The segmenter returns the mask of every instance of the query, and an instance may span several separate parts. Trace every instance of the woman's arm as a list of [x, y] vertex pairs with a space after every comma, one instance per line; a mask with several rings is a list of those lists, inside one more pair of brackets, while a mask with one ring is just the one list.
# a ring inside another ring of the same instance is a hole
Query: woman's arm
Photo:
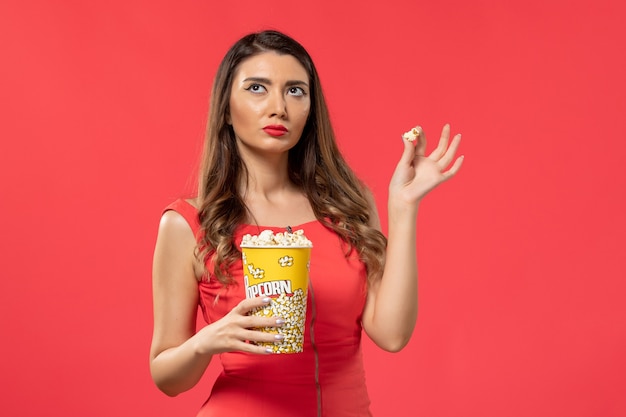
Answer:
[[160, 390], [170, 396], [174, 396], [191, 388], [200, 380], [214, 354], [229, 351], [242, 351], [263, 354], [268, 353], [264, 347], [250, 344], [246, 340], [272, 342], [276, 341], [273, 335], [251, 330], [253, 328], [278, 326], [276, 319], [247, 316], [248, 312], [255, 307], [268, 304], [271, 300], [260, 298], [244, 300], [223, 318], [203, 328], [196, 333], [196, 319], [198, 304], [198, 283], [194, 269], [195, 261], [194, 253], [196, 242], [193, 233], [184, 218], [174, 211], [166, 211], [161, 220], [154, 254], [153, 269], [154, 330], [150, 353], [150, 367], [153, 380]]
[[[381, 279], [369, 287], [363, 317], [363, 327], [370, 338], [382, 349], [395, 352], [401, 350], [409, 341], [414, 328], [417, 316], [417, 272], [416, 249], [416, 225], [419, 203], [426, 194], [441, 183], [450, 178], [460, 169], [464, 157], [458, 157], [448, 171], [444, 171], [453, 161], [460, 142], [460, 135], [456, 135], [449, 146], [450, 127], [445, 125], [438, 146], [429, 156], [425, 157], [426, 140], [420, 128], [417, 142], [404, 141], [405, 149], [393, 175], [389, 187], [388, 216], [388, 240], [384, 271]], [[379, 227], [377, 214], [373, 225]]]
[[155, 249], [153, 263], [153, 295], [154, 323], [153, 336], [150, 354], [150, 367], [153, 379], [158, 387], [167, 394], [174, 396], [194, 386], [202, 376], [211, 359], [211, 354], [201, 354], [193, 337], [196, 332], [196, 319], [198, 304], [198, 283], [194, 271], [194, 253], [196, 242], [190, 227], [182, 216], [174, 211], [167, 211], [161, 219]]

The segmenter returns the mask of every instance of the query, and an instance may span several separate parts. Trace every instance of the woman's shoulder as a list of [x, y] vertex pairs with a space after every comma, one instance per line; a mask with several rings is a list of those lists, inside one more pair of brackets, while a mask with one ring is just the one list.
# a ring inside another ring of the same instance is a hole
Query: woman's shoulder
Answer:
[[[155, 265], [160, 265], [161, 269], [167, 265], [183, 265], [191, 260], [196, 280], [202, 276], [202, 268], [197, 263], [195, 256], [195, 250], [198, 240], [200, 226], [197, 217], [197, 210], [187, 202], [178, 200], [170, 204], [163, 210], [158, 229], [154, 258]], [[176, 262], [183, 262], [179, 264]]]
[[193, 198], [187, 199], [179, 198], [168, 205], [164, 208], [161, 219], [160, 228], [168, 231], [171, 233], [181, 232], [190, 228], [194, 235], [196, 235], [200, 228], [200, 224], [198, 214], [197, 199]]

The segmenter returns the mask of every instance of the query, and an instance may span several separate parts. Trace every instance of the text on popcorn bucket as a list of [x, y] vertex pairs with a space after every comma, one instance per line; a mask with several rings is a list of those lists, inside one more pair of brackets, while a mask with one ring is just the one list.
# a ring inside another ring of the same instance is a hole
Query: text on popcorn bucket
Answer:
[[247, 298], [254, 298], [258, 296], [275, 296], [281, 294], [292, 295], [293, 293], [291, 284], [291, 280], [280, 280], [268, 281], [256, 284], [251, 285], [248, 281], [247, 277], [245, 277], [246, 290], [246, 294]]

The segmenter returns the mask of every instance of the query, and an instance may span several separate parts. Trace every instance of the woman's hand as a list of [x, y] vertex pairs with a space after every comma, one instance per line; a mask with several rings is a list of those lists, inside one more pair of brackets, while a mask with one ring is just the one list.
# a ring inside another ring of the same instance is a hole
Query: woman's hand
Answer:
[[279, 327], [285, 322], [279, 317], [259, 317], [247, 314], [255, 308], [270, 305], [271, 301], [270, 297], [259, 297], [243, 300], [225, 316], [221, 319], [201, 329], [196, 336], [198, 340], [198, 352], [202, 354], [216, 354], [226, 352], [238, 351], [251, 353], [264, 354], [272, 353], [271, 349], [262, 346], [258, 346], [247, 342], [265, 342], [274, 343], [282, 341], [283, 336], [278, 334], [266, 333], [255, 329], [266, 327]]
[[450, 141], [450, 126], [445, 124], [437, 148], [426, 157], [426, 141], [423, 131], [418, 127], [419, 137], [413, 142], [403, 139], [405, 149], [391, 179], [389, 187], [388, 234], [388, 241], [383, 275], [380, 281], [368, 287], [367, 299], [362, 318], [363, 327], [371, 339], [380, 347], [389, 351], [396, 352], [400, 350], [409, 342], [415, 326], [418, 308], [417, 287], [416, 233], [417, 212], [420, 200], [433, 189], [456, 174], [462, 165], [463, 157], [454, 158], [462, 136], [458, 134]]
[[[450, 144], [450, 127], [447, 123], [443, 128], [437, 148], [427, 156], [425, 156], [426, 146], [426, 138], [421, 128], [417, 127], [419, 134], [415, 142], [403, 140], [405, 149], [392, 177], [389, 186], [389, 202], [402, 205], [416, 206], [425, 195], [440, 184], [455, 175], [461, 167], [463, 160], [463, 155], [454, 160], [461, 138], [460, 134], [455, 135]], [[451, 167], [446, 169], [454, 161]]]

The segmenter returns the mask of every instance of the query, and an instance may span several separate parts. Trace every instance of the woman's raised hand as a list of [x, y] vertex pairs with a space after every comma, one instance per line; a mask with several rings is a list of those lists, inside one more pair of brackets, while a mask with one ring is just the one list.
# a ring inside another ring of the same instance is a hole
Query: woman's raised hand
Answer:
[[421, 128], [417, 127], [419, 137], [414, 141], [403, 140], [405, 149], [391, 179], [389, 187], [389, 203], [414, 206], [429, 192], [443, 182], [454, 176], [460, 170], [464, 156], [455, 157], [461, 138], [461, 134], [456, 134], [450, 143], [450, 127], [447, 123], [443, 128], [438, 145], [428, 156], [425, 155], [426, 147], [426, 138]]
[[284, 323], [281, 317], [259, 317], [247, 314], [257, 307], [266, 306], [271, 303], [271, 299], [267, 297], [257, 297], [255, 298], [242, 300], [237, 306], [221, 319], [205, 327], [198, 332], [199, 342], [203, 345], [199, 347], [199, 353], [216, 354], [226, 352], [238, 351], [261, 354], [273, 353], [264, 346], [258, 346], [247, 342], [282, 342], [282, 335], [262, 332], [255, 329], [266, 327], [280, 327]]

